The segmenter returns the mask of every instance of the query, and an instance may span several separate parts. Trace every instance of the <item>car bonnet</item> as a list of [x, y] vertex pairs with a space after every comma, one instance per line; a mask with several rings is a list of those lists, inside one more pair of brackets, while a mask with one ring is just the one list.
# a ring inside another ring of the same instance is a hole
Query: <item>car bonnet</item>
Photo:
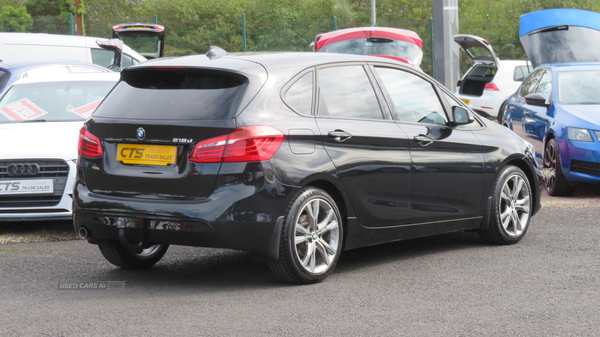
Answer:
[[48, 122], [0, 123], [0, 145], [0, 159], [51, 158], [60, 158], [66, 160], [72, 160], [77, 158], [77, 148], [79, 131], [83, 125], [83, 121], [78, 121], [74, 122]]

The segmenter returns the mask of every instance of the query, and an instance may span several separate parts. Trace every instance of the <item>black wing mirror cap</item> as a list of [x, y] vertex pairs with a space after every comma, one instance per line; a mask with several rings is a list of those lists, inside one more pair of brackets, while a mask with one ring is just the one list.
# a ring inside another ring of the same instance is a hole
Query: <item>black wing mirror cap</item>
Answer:
[[466, 109], [460, 106], [453, 106], [452, 109], [452, 123], [455, 125], [463, 125], [471, 123], [475, 120], [474, 119], [470, 112]]
[[546, 98], [540, 93], [532, 93], [526, 96], [525, 95], [525, 100], [526, 104], [535, 106], [546, 107], [546, 108], [550, 107], [550, 104], [546, 103]]

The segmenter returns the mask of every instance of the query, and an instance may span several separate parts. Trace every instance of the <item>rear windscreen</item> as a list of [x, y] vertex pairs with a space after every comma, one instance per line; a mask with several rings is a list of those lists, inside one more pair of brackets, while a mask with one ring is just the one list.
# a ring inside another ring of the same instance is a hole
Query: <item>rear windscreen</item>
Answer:
[[0, 98], [0, 123], [15, 122], [42, 121], [83, 121], [87, 119], [102, 101], [106, 95], [116, 83], [112, 81], [57, 81], [58, 82], [23, 83], [14, 85]]
[[151, 69], [145, 68], [122, 72], [122, 80], [105, 100], [101, 107], [95, 112], [94, 116], [118, 118], [153, 119], [163, 120], [170, 119], [208, 120], [233, 118], [238, 110], [241, 101], [248, 86], [248, 78], [230, 72], [190, 69]]
[[590, 28], [564, 25], [566, 26], [562, 26], [552, 27], [525, 35], [520, 38], [523, 46], [534, 67], [543, 64], [573, 62], [600, 62], [600, 31]]

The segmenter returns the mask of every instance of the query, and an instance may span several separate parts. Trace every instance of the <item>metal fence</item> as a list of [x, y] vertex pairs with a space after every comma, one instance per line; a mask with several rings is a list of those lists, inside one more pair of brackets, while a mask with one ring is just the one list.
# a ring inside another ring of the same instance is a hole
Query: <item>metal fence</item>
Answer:
[[[340, 22], [335, 18], [316, 20], [296, 20], [261, 22], [254, 22], [243, 17], [233, 20], [187, 21], [161, 21], [159, 16], [152, 17], [124, 18], [120, 17], [96, 19], [85, 17], [84, 24], [85, 35], [110, 38], [112, 34], [111, 26], [126, 22], [155, 22], [165, 26], [165, 56], [178, 56], [205, 53], [211, 45], [219, 46], [230, 52], [244, 51], [310, 51], [309, 45], [317, 34], [339, 29], [363, 26], [369, 26], [370, 22], [356, 22], [350, 23]], [[513, 22], [480, 25], [459, 25], [459, 33], [481, 36], [491, 43], [500, 59], [522, 59], [526, 58], [518, 37], [518, 26]], [[378, 22], [379, 26], [403, 28], [417, 32], [422, 39], [424, 56], [421, 66], [424, 71], [430, 73], [432, 49], [432, 19], [419, 21]], [[35, 17], [31, 32], [38, 32], [60, 34], [74, 34], [74, 18], [46, 17]], [[461, 69], [465, 69], [464, 60], [461, 60]]]

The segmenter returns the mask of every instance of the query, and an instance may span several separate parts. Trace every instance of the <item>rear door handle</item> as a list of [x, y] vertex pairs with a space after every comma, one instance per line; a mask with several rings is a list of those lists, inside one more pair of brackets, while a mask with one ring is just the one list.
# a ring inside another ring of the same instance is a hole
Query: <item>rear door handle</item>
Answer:
[[432, 139], [424, 135], [418, 135], [414, 137], [414, 139], [419, 145], [426, 146], [427, 146], [434, 142], [433, 141]]
[[336, 141], [339, 142], [343, 142], [351, 138], [352, 136], [351, 134], [342, 130], [337, 130], [333, 131], [328, 132], [328, 136], [332, 138]]

